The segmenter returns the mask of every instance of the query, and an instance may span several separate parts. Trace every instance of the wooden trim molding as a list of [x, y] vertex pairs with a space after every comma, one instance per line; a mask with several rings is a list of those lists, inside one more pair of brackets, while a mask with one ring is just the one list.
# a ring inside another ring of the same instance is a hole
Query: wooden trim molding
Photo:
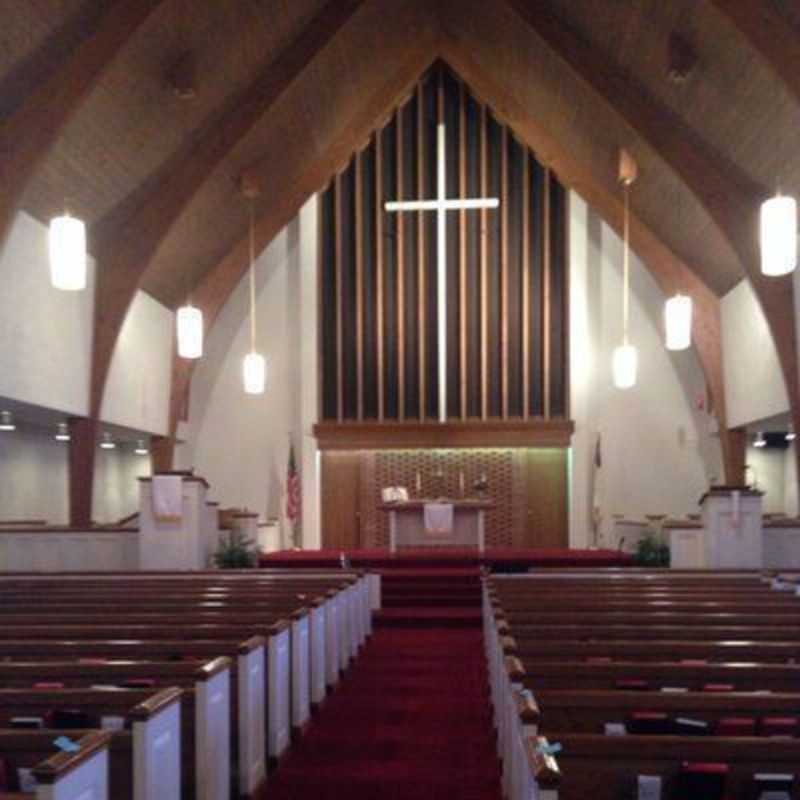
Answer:
[[487, 447], [569, 447], [575, 424], [571, 420], [515, 419], [510, 420], [433, 423], [404, 422], [336, 423], [319, 423], [313, 427], [319, 450], [388, 449], [431, 447], [464, 448]]

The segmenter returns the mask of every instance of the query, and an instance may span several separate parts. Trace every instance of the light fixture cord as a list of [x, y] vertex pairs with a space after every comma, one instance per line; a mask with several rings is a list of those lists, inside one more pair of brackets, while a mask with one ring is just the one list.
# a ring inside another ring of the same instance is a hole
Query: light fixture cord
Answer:
[[624, 210], [623, 233], [623, 345], [628, 345], [629, 311], [629, 186], [627, 182], [623, 184], [624, 192]]
[[255, 352], [256, 346], [256, 325], [255, 312], [256, 300], [255, 277], [255, 257], [254, 234], [254, 210], [252, 200], [250, 206], [250, 225], [249, 240], [250, 262], [250, 286], [251, 348], [251, 352]]

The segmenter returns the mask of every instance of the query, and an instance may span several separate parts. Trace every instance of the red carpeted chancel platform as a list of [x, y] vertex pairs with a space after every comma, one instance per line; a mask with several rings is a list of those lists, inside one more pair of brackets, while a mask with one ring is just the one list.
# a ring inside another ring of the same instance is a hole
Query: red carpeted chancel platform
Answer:
[[617, 567], [634, 566], [633, 558], [628, 554], [613, 550], [595, 549], [522, 549], [496, 548], [488, 549], [482, 554], [475, 550], [438, 548], [408, 548], [393, 554], [387, 549], [364, 549], [340, 551], [331, 549], [313, 550], [287, 550], [261, 555], [260, 565], [266, 567], [326, 568], [340, 565], [340, 558], [343, 551], [353, 568], [378, 569], [456, 569], [486, 567], [496, 572], [519, 572], [537, 568], [594, 567]]

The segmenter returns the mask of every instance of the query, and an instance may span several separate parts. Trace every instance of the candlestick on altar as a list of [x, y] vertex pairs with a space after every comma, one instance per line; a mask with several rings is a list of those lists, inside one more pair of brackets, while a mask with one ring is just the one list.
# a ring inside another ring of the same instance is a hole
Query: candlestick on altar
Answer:
[[464, 474], [463, 470], [459, 470], [459, 490], [462, 497], [464, 496], [465, 490], [465, 483]]
[[415, 487], [417, 495], [420, 496], [421, 494], [421, 475], [419, 470], [417, 470], [415, 478]]

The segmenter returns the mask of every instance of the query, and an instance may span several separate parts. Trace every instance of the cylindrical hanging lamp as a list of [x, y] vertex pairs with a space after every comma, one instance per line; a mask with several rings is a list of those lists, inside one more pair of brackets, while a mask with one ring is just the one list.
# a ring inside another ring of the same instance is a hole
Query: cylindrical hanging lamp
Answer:
[[265, 390], [266, 378], [266, 361], [263, 355], [256, 351], [256, 304], [255, 271], [254, 222], [254, 215], [253, 206], [251, 200], [250, 211], [250, 226], [249, 235], [250, 257], [250, 272], [249, 276], [250, 290], [250, 351], [245, 357], [243, 363], [243, 380], [245, 393], [254, 395], [263, 394]]
[[796, 266], [797, 256], [797, 204], [794, 197], [778, 194], [762, 203], [760, 217], [761, 272], [766, 276], [781, 276], [792, 272]]
[[68, 291], [77, 291], [85, 289], [86, 285], [87, 266], [85, 225], [81, 220], [71, 216], [67, 213], [51, 220], [49, 230], [49, 255], [52, 285], [58, 289]]
[[665, 308], [665, 337], [667, 349], [675, 351], [685, 350], [691, 346], [692, 310], [692, 299], [687, 296], [678, 294], [666, 301]]
[[629, 187], [635, 177], [635, 170], [630, 170], [624, 174], [622, 170], [622, 164], [631, 157], [623, 150], [621, 161], [621, 173], [620, 178], [623, 186], [624, 200], [623, 239], [623, 339], [622, 344], [613, 350], [612, 361], [612, 373], [614, 386], [619, 389], [627, 389], [633, 387], [636, 383], [637, 378], [638, 356], [637, 349], [628, 341], [629, 323], [630, 268], [629, 241]]
[[203, 355], [203, 315], [201, 310], [188, 303], [186, 305], [178, 309], [176, 316], [177, 336], [177, 350], [180, 357], [188, 359], [197, 359]]

